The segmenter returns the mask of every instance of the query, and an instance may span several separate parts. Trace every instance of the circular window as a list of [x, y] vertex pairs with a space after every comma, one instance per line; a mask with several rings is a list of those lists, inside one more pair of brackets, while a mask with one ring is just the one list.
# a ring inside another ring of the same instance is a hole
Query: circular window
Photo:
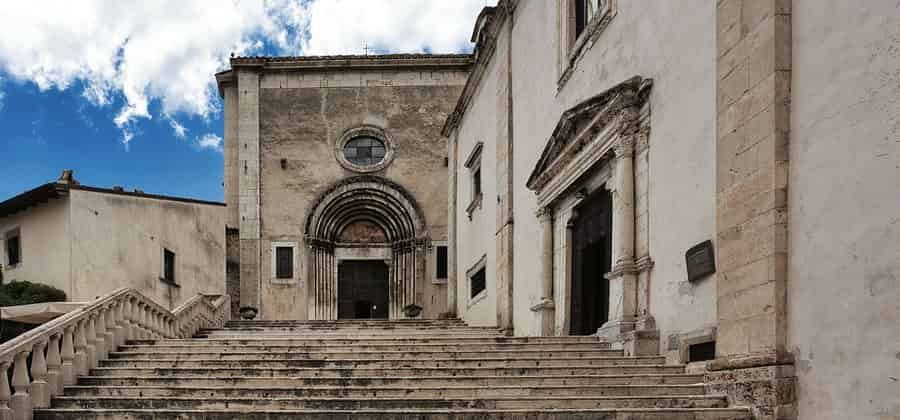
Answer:
[[350, 139], [345, 145], [343, 149], [344, 157], [350, 162], [356, 165], [365, 166], [377, 165], [383, 161], [386, 154], [385, 144], [380, 140], [376, 138], [368, 136], [361, 136]]
[[361, 126], [346, 131], [334, 146], [335, 156], [341, 165], [351, 171], [363, 173], [374, 172], [385, 168], [391, 163], [394, 153], [394, 147], [390, 138], [380, 128], [372, 126]]

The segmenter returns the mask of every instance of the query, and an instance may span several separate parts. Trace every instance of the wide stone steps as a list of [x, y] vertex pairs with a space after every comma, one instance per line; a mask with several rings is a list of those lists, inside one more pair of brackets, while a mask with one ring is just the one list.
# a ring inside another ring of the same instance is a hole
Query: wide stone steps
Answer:
[[483, 409], [439, 410], [416, 409], [365, 410], [255, 410], [251, 413], [238, 409], [196, 410], [150, 409], [64, 409], [42, 410], [37, 413], [42, 420], [63, 420], [84, 419], [107, 420], [183, 420], [188, 419], [221, 420], [247, 419], [260, 420], [433, 420], [651, 420], [752, 420], [751, 414], [745, 409], [718, 408], [714, 409], [672, 409], [662, 408], [640, 409], [557, 409], [542, 410], [487, 410]]
[[531, 420], [594, 419], [621, 420], [751, 420], [748, 410], [729, 408], [725, 397], [707, 394], [702, 375], [686, 374], [683, 366], [665, 364], [663, 357], [627, 357], [595, 337], [503, 337], [491, 328], [469, 328], [459, 320], [411, 321], [233, 321], [223, 330], [202, 331], [199, 338], [183, 340], [134, 341], [120, 347], [61, 396], [54, 397], [50, 408], [36, 411], [36, 419], [163, 419], [229, 419], [478, 420], [501, 419]]
[[248, 358], [242, 361], [209, 359], [195, 360], [147, 359], [146, 360], [122, 359], [105, 360], [100, 363], [102, 368], [180, 368], [239, 369], [248, 365], [257, 368], [269, 368], [273, 369], [310, 367], [327, 369], [338, 368], [354, 368], [387, 369], [412, 367], [457, 369], [466, 368], [513, 368], [614, 366], [657, 365], [664, 364], [666, 359], [659, 357], [596, 357], [566, 358], [499, 357], [495, 358], [469, 359], [447, 358], [412, 359], [363, 359], [355, 358], [347, 359], [331, 358], [327, 359], [273, 360]]
[[521, 386], [497, 385], [487, 388], [479, 386], [421, 386], [393, 386], [314, 386], [292, 387], [205, 387], [179, 386], [160, 387], [146, 386], [75, 386], [67, 389], [67, 396], [86, 397], [139, 397], [158, 398], [179, 397], [202, 398], [232, 398], [239, 397], [272, 398], [470, 398], [525, 397], [530, 396], [541, 397], [577, 395], [582, 396], [666, 396], [701, 395], [705, 393], [703, 384], [687, 385], [593, 385]]
[[352, 410], [369, 409], [401, 409], [413, 407], [421, 409], [464, 409], [468, 408], [491, 409], [552, 409], [562, 407], [573, 409], [610, 408], [652, 408], [656, 407], [679, 408], [715, 408], [728, 407], [725, 397], [694, 395], [690, 396], [650, 396], [646, 397], [626, 396], [605, 397], [581, 396], [471, 398], [467, 397], [457, 398], [321, 398], [237, 397], [215, 398], [177, 397], [154, 398], [150, 397], [89, 397], [65, 396], [54, 398], [53, 408], [96, 408], [119, 409], [138, 408], [187, 409], [245, 409], [249, 410], [310, 409]]
[[86, 376], [79, 379], [79, 385], [90, 386], [131, 387], [136, 386], [159, 387], [173, 386], [192, 387], [274, 387], [351, 386], [396, 387], [420, 386], [425, 387], [458, 386], [478, 386], [482, 387], [505, 386], [529, 386], [534, 387], [547, 386], [582, 385], [608, 386], [629, 385], [661, 385], [666, 384], [681, 385], [702, 383], [703, 375], [673, 374], [592, 375], [530, 376], [522, 375], [513, 377], [495, 376], [440, 376], [420, 377], [402, 376], [318, 377], [298, 378], [294, 377], [214, 376], [201, 377], [179, 376]]
[[210, 351], [185, 353], [142, 351], [119, 352], [109, 353], [112, 360], [146, 360], [150, 359], [181, 360], [203, 360], [207, 359], [224, 360], [315, 360], [338, 359], [354, 360], [362, 359], [401, 360], [417, 359], [421, 360], [449, 358], [467, 360], [477, 360], [497, 358], [514, 358], [518, 357], [547, 359], [552, 358], [589, 358], [622, 356], [622, 350], [568, 350], [560, 348], [553, 350], [497, 350], [475, 351], [389, 351], [354, 351], [350, 349], [339, 351], [300, 351], [289, 346], [289, 350], [251, 351]]

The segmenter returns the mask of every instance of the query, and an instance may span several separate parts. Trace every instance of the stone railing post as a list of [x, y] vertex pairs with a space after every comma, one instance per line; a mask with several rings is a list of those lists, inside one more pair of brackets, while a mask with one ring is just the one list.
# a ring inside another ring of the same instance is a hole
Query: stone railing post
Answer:
[[95, 325], [95, 344], [97, 364], [99, 366], [99, 361], [107, 358], [106, 328], [105, 313], [106, 312], [105, 308], [100, 308], [94, 323]]
[[75, 355], [74, 343], [75, 327], [69, 327], [64, 329], [62, 337], [61, 357], [62, 361], [61, 371], [62, 385], [74, 385], [76, 382], [76, 376]]
[[46, 341], [40, 341], [33, 346], [32, 353], [31, 373], [32, 379], [31, 390], [32, 404], [34, 408], [42, 408], [49, 407], [50, 403], [50, 396], [47, 379], [47, 364], [45, 356]]
[[31, 420], [33, 416], [32, 401], [30, 393], [30, 382], [27, 364], [27, 360], [30, 350], [25, 350], [15, 354], [12, 382], [15, 393], [11, 396], [11, 405], [14, 420]]
[[105, 333], [104, 335], [106, 347], [105, 358], [108, 358], [109, 353], [116, 351], [118, 347], [116, 339], [115, 309], [113, 305], [111, 305], [106, 308], [105, 319]]
[[91, 369], [97, 366], [97, 356], [95, 342], [96, 344], [95, 319], [92, 314], [87, 317], [85, 324], [85, 329], [84, 333], [86, 341], [86, 360], [88, 369]]
[[131, 331], [131, 327], [128, 320], [130, 307], [127, 297], [121, 299], [117, 307], [117, 317], [116, 322], [119, 327], [118, 336], [118, 345], [124, 345], [130, 337]]
[[49, 391], [49, 397], [61, 394], [63, 389], [61, 370], [61, 366], [62, 362], [60, 352], [60, 343], [61, 333], [56, 332], [50, 335], [47, 351], [47, 379]]
[[10, 404], [11, 391], [8, 376], [8, 369], [10, 365], [10, 361], [0, 361], [0, 420], [12, 420], [13, 414]]
[[74, 345], [75, 353], [74, 357], [75, 375], [87, 375], [89, 372], [86, 346], [87, 346], [85, 335], [85, 321], [79, 321], [75, 329]]

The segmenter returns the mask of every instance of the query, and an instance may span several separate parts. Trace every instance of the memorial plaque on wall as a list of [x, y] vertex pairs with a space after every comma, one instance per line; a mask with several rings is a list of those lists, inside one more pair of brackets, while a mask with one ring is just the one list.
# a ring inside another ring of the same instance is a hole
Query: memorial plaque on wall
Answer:
[[716, 272], [712, 242], [708, 240], [689, 249], [686, 253], [686, 262], [688, 278], [688, 282], [694, 282]]

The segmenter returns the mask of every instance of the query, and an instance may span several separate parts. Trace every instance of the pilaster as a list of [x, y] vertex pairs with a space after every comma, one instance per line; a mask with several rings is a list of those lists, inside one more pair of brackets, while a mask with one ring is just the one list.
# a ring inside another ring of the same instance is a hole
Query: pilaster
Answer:
[[[255, 70], [242, 68], [237, 71], [238, 120], [237, 127], [239, 170], [238, 180], [239, 184], [238, 201], [239, 205], [240, 265], [240, 296], [242, 308], [251, 308], [258, 313], [260, 309], [260, 288], [261, 284], [260, 271], [260, 167], [259, 140], [259, 74]], [[241, 312], [252, 313], [251, 309], [247, 311]]]
[[722, 0], [717, 3], [717, 117], [716, 166], [717, 238], [716, 242], [718, 306], [717, 360], [710, 364], [712, 388], [727, 393], [733, 402], [751, 406], [758, 419], [795, 419], [793, 363], [786, 347], [788, 229], [787, 220], [788, 147], [790, 128], [791, 30], [791, 0]]

